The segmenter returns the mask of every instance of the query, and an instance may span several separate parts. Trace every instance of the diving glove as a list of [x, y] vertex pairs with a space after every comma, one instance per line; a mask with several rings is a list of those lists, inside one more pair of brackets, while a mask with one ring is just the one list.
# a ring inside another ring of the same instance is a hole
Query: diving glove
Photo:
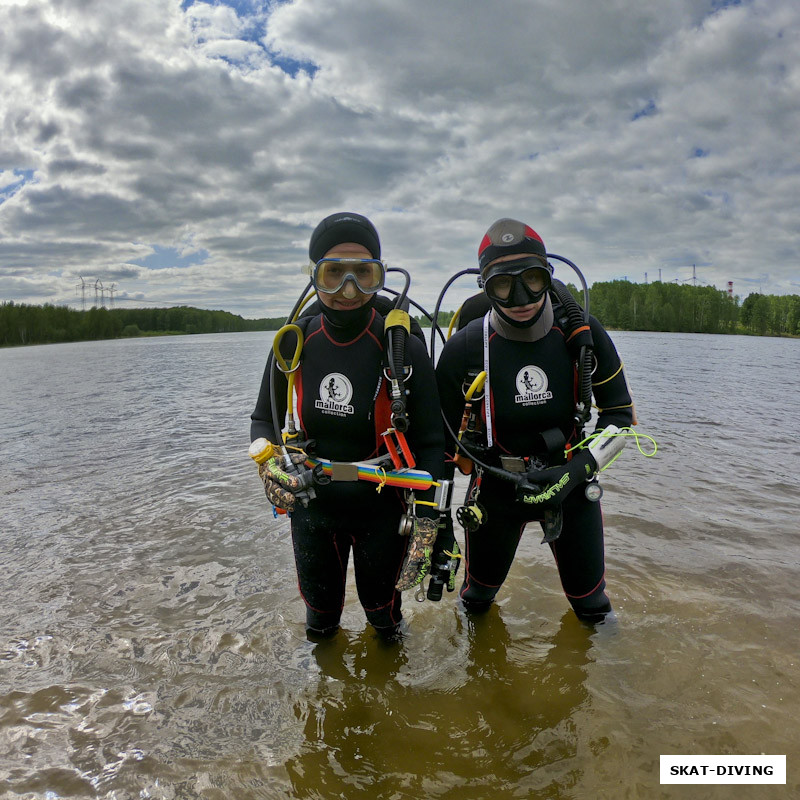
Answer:
[[430, 569], [432, 553], [438, 530], [437, 521], [429, 518], [414, 518], [413, 529], [410, 536], [406, 556], [395, 588], [401, 592], [419, 585]]
[[440, 601], [446, 585], [449, 593], [455, 590], [455, 578], [460, 564], [461, 556], [459, 547], [454, 535], [452, 515], [449, 511], [439, 517], [439, 530], [434, 547], [430, 572], [431, 576], [427, 592], [427, 599], [434, 601]]
[[[265, 492], [268, 499], [274, 506], [289, 512], [293, 511], [296, 500], [295, 493], [305, 488], [297, 475], [288, 474], [285, 470], [282, 461], [277, 457], [273, 456], [262, 463], [258, 465], [258, 471], [265, 488]], [[305, 461], [305, 454], [297, 452], [289, 454], [293, 465], [300, 467]]]
[[520, 488], [520, 500], [534, 508], [554, 509], [559, 508], [564, 499], [578, 486], [584, 485], [597, 471], [597, 461], [588, 449], [582, 449], [574, 455], [570, 461], [563, 465], [542, 470], [531, 471], [527, 473], [527, 484]]
[[542, 544], [554, 542], [561, 535], [563, 524], [563, 512], [561, 506], [554, 508], [545, 508], [542, 523], [543, 534]]

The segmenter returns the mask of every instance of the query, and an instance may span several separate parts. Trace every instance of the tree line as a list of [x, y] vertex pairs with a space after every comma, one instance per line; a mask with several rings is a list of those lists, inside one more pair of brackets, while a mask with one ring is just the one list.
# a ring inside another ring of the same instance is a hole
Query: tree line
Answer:
[[590, 310], [606, 327], [627, 330], [708, 333], [731, 333], [779, 336], [800, 336], [800, 296], [751, 294], [743, 302], [714, 287], [658, 282], [639, 284], [618, 280], [594, 283], [590, 290]]
[[[800, 296], [751, 294], [743, 302], [714, 287], [658, 282], [641, 284], [618, 280], [593, 284], [590, 290], [590, 312], [608, 328], [623, 330], [710, 333], [742, 333], [777, 336], [800, 336]], [[3, 302], [0, 306], [0, 346], [49, 343], [150, 335], [215, 333], [277, 330], [284, 324], [285, 318], [246, 319], [225, 311], [189, 307], [122, 309], [93, 308], [88, 311], [77, 311], [65, 306], [45, 305], [41, 306]], [[455, 311], [442, 311], [438, 320], [441, 327], [446, 328]], [[583, 303], [583, 293], [570, 283], [568, 287], [579, 303]], [[431, 323], [423, 317], [419, 321], [428, 327]]]
[[[589, 291], [589, 311], [608, 328], [622, 330], [766, 335], [777, 336], [800, 336], [800, 296], [751, 294], [742, 303], [738, 296], [731, 297], [725, 292], [712, 287], [658, 282], [639, 284], [623, 280], [593, 283]], [[438, 323], [444, 330], [455, 313], [451, 312], [439, 312]], [[571, 284], [566, 286], [581, 306], [584, 301], [583, 292]], [[417, 317], [423, 327], [430, 327], [430, 321], [422, 317]]]
[[284, 324], [285, 318], [246, 319], [226, 311], [201, 309], [185, 306], [166, 308], [111, 309], [93, 307], [90, 311], [78, 311], [65, 306], [16, 304], [12, 302], [3, 302], [0, 306], [0, 346], [52, 343], [154, 335], [213, 333], [277, 330]]

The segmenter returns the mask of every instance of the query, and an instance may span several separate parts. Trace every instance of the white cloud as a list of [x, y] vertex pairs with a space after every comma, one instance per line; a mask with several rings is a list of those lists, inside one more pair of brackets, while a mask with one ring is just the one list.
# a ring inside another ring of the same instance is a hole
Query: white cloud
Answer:
[[[0, 6], [0, 299], [75, 303], [76, 276], [118, 283], [118, 301], [188, 302], [254, 316], [279, 316], [291, 305], [304, 280], [298, 273], [312, 226], [326, 213], [349, 208], [369, 215], [379, 228], [387, 261], [412, 270], [412, 294], [431, 307], [440, 288], [456, 269], [473, 266], [478, 241], [494, 218], [515, 215], [536, 227], [552, 251], [577, 261], [590, 281], [627, 276], [633, 280], [689, 278], [694, 264], [700, 279], [721, 287], [733, 279], [735, 291], [797, 292], [800, 165], [795, 142], [800, 120], [800, 55], [796, 47], [800, 10], [791, 0], [721, 3], [717, 0], [674, 0], [654, 5], [628, 0], [557, 2], [546, 0], [503, 0], [466, 7], [463, 2], [410, 0], [181, 3], [177, 0], [29, 0]], [[132, 265], [154, 251], [176, 253], [176, 266], [164, 270]], [[475, 287], [465, 278], [447, 298], [451, 308]], [[180, 267], [179, 256], [207, 251], [204, 262]]]

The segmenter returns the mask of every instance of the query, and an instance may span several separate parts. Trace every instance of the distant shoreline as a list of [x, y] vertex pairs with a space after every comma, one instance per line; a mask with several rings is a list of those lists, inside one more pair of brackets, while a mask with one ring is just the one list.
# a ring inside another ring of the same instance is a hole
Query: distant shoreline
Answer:
[[[55, 341], [41, 341], [20, 343], [0, 344], [0, 349], [23, 348], [33, 346], [44, 346], [73, 343], [107, 341], [140, 338], [154, 338], [178, 336], [197, 336], [228, 333], [233, 334], [249, 332], [275, 332], [279, 328], [256, 328], [251, 330], [217, 331], [199, 332], [189, 333], [185, 331], [142, 331], [137, 334], [63, 340]], [[693, 331], [662, 331], [606, 327], [611, 332], [669, 334], [693, 333], [699, 335], [710, 335], [743, 336], [755, 338], [800, 339], [800, 334], [759, 334], [744, 329], [740, 330], [708, 333]], [[420, 326], [426, 329], [430, 329], [430, 323]]]
[[[800, 338], [800, 295], [749, 295], [740, 306], [738, 298], [709, 286], [694, 286], [663, 283], [635, 284], [625, 280], [592, 284], [589, 296], [589, 310], [608, 330], [671, 333], [693, 333]], [[248, 319], [223, 310], [211, 310], [185, 306], [158, 308], [112, 309], [94, 307], [87, 311], [79, 311], [65, 306], [20, 304], [4, 301], [0, 306], [0, 347], [6, 347], [159, 336], [279, 330], [285, 323], [285, 317]], [[457, 312], [439, 311], [440, 326], [445, 327]], [[583, 294], [570, 284], [568, 288], [579, 303], [583, 303]], [[430, 329], [430, 321], [424, 317], [416, 317], [422, 326]]]

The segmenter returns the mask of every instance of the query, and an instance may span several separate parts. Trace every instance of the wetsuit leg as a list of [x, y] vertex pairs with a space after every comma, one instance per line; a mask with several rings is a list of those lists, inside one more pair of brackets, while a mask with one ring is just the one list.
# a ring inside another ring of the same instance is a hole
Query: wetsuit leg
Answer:
[[352, 533], [341, 531], [341, 521], [321, 512], [313, 503], [307, 508], [300, 506], [292, 513], [291, 521], [292, 537], [300, 592], [306, 605], [306, 620], [308, 628], [315, 633], [329, 633], [338, 627], [344, 603], [346, 576]]
[[497, 498], [488, 492], [483, 492], [480, 499], [487, 511], [487, 520], [477, 531], [465, 533], [466, 561], [464, 582], [459, 593], [466, 609], [472, 611], [482, 611], [488, 608], [504, 582], [511, 566], [526, 522], [519, 513], [515, 513], [506, 498]]
[[408, 540], [398, 534], [400, 511], [380, 509], [366, 517], [363, 523], [356, 528], [353, 543], [354, 568], [358, 596], [368, 621], [381, 635], [392, 635], [401, 621], [401, 594], [395, 588], [404, 559]]
[[581, 490], [575, 490], [563, 504], [563, 526], [561, 535], [551, 546], [557, 564], [562, 585], [568, 600], [579, 618], [591, 622], [600, 622], [611, 609], [611, 604], [605, 592], [604, 542], [601, 504], [589, 501]]

